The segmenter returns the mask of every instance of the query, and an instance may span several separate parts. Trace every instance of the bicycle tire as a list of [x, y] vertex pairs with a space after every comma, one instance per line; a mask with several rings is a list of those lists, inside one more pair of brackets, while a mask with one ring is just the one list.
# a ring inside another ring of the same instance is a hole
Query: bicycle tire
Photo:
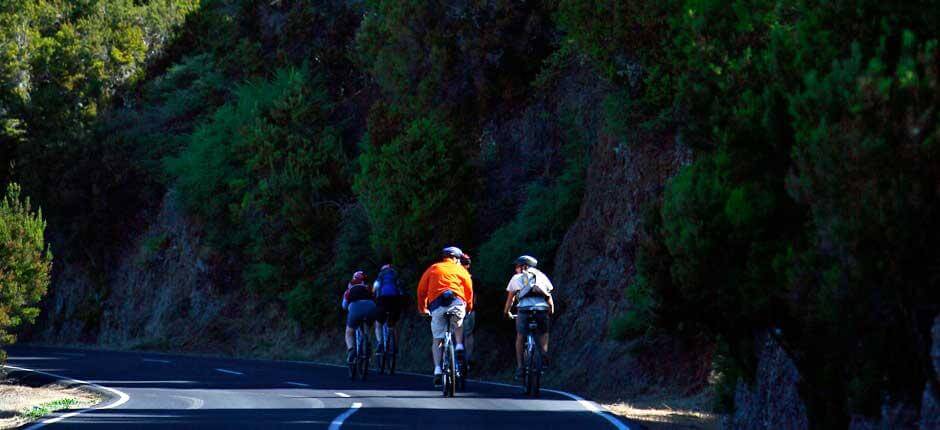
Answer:
[[441, 348], [442, 360], [442, 372], [441, 376], [442, 380], [442, 393], [444, 397], [449, 397], [448, 380], [449, 377], [448, 372], [448, 363], [447, 346], [446, 342]]
[[453, 343], [451, 343], [448, 349], [448, 352], [450, 356], [450, 375], [448, 387], [450, 393], [450, 397], [454, 397], [456, 392], [457, 379], [457, 369], [456, 352]]
[[364, 353], [360, 360], [362, 360], [360, 369], [361, 373], [360, 378], [364, 382], [367, 378], [369, 366], [369, 361], [371, 354], [371, 346], [368, 340], [367, 336], [363, 335], [363, 347]]
[[532, 374], [531, 374], [533, 350], [534, 350], [531, 337], [529, 337], [526, 342], [526, 346], [524, 351], [523, 364], [523, 378], [522, 382], [525, 395], [531, 395], [531, 384]]
[[536, 397], [540, 397], [540, 384], [542, 365], [542, 361], [541, 348], [537, 346], [533, 351], [530, 381], [530, 395]]
[[394, 375], [396, 366], [397, 358], [397, 347], [396, 342], [394, 336], [390, 336], [392, 337], [388, 337], [385, 353], [387, 357], [387, 367], [389, 375]]

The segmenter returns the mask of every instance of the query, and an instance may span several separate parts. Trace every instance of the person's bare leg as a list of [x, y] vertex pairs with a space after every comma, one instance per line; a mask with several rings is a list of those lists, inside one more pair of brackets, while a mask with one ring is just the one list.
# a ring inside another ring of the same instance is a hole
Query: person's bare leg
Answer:
[[442, 359], [442, 351], [440, 350], [441, 342], [443, 340], [437, 339], [432, 339], [432, 353], [435, 369], [440, 368]]
[[383, 343], [382, 332], [382, 323], [381, 323], [377, 321], [374, 324], [374, 328], [375, 338], [378, 345], [382, 345]]
[[463, 329], [462, 325], [455, 328], [454, 329], [454, 340], [456, 345], [461, 345], [463, 342]]
[[539, 342], [542, 350], [544, 354], [548, 355], [549, 340], [549, 336], [548, 332], [543, 334], [539, 335]]
[[355, 330], [347, 325], [345, 333], [345, 341], [347, 349], [354, 348], [355, 344]]

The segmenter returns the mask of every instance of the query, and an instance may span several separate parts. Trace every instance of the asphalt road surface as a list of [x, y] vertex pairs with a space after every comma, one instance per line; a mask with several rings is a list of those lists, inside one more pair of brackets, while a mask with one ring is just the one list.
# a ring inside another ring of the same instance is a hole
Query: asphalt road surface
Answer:
[[95, 408], [80, 412], [68, 411], [49, 416], [30, 426], [58, 428], [222, 428], [395, 429], [412, 428], [431, 429], [484, 428], [488, 430], [537, 428], [622, 429], [640, 427], [619, 420], [590, 402], [562, 392], [543, 392], [540, 399], [525, 397], [519, 387], [471, 381], [455, 398], [443, 398], [439, 389], [434, 389], [428, 376], [401, 374], [392, 376], [370, 374], [367, 381], [349, 381], [347, 368], [303, 362], [250, 360], [159, 354], [25, 346], [10, 346], [8, 365], [74, 379], [106, 388], [110, 398]]

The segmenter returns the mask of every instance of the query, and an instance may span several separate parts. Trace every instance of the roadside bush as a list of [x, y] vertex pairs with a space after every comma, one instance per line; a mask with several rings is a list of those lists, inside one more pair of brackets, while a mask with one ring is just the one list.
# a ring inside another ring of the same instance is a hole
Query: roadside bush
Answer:
[[359, 158], [360, 174], [356, 176], [354, 188], [368, 216], [372, 229], [370, 241], [379, 254], [390, 256], [394, 262], [427, 262], [437, 257], [437, 252], [444, 246], [468, 237], [468, 228], [473, 209], [466, 178], [472, 177], [467, 161], [458, 148], [452, 130], [434, 115], [411, 121], [403, 132], [387, 143], [373, 141], [368, 134], [364, 139], [362, 152]]
[[[17, 340], [13, 331], [25, 323], [32, 323], [39, 314], [38, 302], [45, 294], [50, 283], [52, 256], [44, 237], [46, 225], [41, 210], [33, 211], [28, 198], [21, 200], [21, 188], [16, 184], [8, 184], [4, 198], [0, 203], [0, 274], [0, 346], [12, 344]], [[6, 353], [0, 348], [0, 364], [5, 363]]]
[[270, 81], [254, 81], [239, 86], [235, 92], [235, 100], [219, 109], [209, 122], [195, 130], [186, 149], [179, 156], [167, 160], [167, 171], [175, 177], [184, 202], [191, 211], [205, 221], [210, 241], [225, 252], [233, 252], [246, 258], [244, 280], [252, 291], [275, 298], [298, 280], [327, 266], [332, 259], [332, 248], [340, 217], [340, 208], [350, 186], [349, 170], [339, 133], [330, 120], [332, 104], [321, 79], [304, 68], [296, 69], [280, 69]]

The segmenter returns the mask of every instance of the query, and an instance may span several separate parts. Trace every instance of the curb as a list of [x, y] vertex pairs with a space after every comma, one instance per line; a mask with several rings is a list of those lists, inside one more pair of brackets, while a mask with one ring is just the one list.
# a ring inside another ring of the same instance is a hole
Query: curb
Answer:
[[32, 375], [33, 378], [46, 384], [51, 383], [56, 383], [67, 388], [78, 388], [93, 392], [103, 397], [102, 405], [106, 405], [120, 398], [113, 393], [94, 384], [85, 383], [67, 378], [60, 377], [47, 373], [14, 366], [3, 366], [7, 371], [7, 375], [24, 379], [26, 377], [16, 375], [21, 375], [25, 374]]
[[70, 388], [80, 388], [89, 390], [102, 395], [108, 400], [99, 405], [97, 405], [72, 412], [41, 418], [37, 421], [25, 424], [19, 428], [29, 430], [34, 430], [45, 426], [89, 411], [103, 409], [108, 409], [116, 407], [126, 403], [129, 399], [128, 395], [120, 391], [100, 385], [47, 372], [15, 366], [5, 365], [4, 369], [11, 369], [15, 372], [7, 372], [9, 373], [20, 372], [38, 375], [42, 378], [58, 383]]

